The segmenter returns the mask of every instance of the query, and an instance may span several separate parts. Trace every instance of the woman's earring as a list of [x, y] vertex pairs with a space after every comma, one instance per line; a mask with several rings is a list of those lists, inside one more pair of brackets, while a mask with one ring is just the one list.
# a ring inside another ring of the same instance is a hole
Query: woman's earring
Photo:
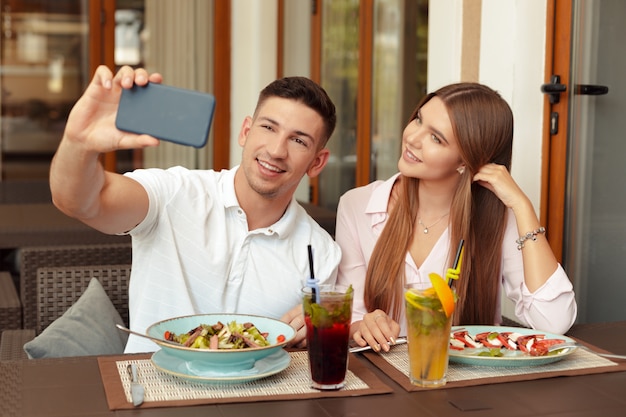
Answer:
[[465, 167], [461, 167], [457, 168], [457, 170], [461, 176], [464, 173], [465, 169]]

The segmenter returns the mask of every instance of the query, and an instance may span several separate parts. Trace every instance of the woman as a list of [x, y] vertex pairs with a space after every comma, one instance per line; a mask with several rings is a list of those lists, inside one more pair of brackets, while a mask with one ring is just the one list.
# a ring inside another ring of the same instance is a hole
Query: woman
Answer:
[[517, 319], [524, 324], [547, 332], [564, 333], [574, 322], [577, 310], [572, 285], [550, 248], [531, 202], [510, 175], [513, 131], [513, 115], [508, 105], [496, 92], [485, 86], [473, 83], [460, 83], [444, 87], [428, 95], [419, 103], [403, 133], [401, 158], [398, 163], [399, 173], [386, 181], [378, 181], [349, 191], [340, 198], [337, 216], [336, 239], [342, 249], [338, 283], [352, 284], [355, 289], [352, 336], [357, 343], [387, 350], [398, 335], [405, 334], [403, 288], [405, 284], [429, 280], [428, 273], [435, 272], [443, 276], [453, 262], [460, 240], [464, 239], [464, 253], [460, 276], [454, 283], [458, 298], [454, 319], [455, 324], [497, 324], [501, 323], [500, 300], [502, 290], [514, 302]]

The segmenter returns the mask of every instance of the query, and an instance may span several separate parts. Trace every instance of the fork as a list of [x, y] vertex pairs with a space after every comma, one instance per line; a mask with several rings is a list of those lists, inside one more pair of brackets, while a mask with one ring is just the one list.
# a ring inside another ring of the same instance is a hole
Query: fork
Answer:
[[608, 358], [626, 360], [626, 355], [613, 354], [603, 353], [598, 352], [586, 346], [576, 342], [572, 341], [573, 342], [565, 342], [560, 344], [554, 345], [548, 348], [548, 352], [551, 352], [557, 350], [568, 348], [580, 348], [588, 351], [599, 356]]
[[[355, 353], [364, 351], [372, 349], [372, 347], [368, 345], [368, 346], [361, 347], [359, 346], [350, 348], [349, 351], [351, 353]], [[395, 340], [395, 344], [391, 345], [390, 343], [390, 347], [393, 346], [406, 343], [408, 341], [404, 338], [399, 338]], [[380, 345], [377, 346], [380, 347]]]

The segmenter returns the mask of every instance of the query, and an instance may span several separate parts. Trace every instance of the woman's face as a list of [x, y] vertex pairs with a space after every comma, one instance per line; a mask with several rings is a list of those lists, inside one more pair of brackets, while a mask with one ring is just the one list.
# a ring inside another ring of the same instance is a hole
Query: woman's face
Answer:
[[418, 116], [407, 125], [403, 133], [402, 146], [402, 153], [398, 165], [399, 171], [405, 176], [434, 181], [447, 180], [454, 178], [459, 179], [458, 168], [462, 166], [457, 140], [453, 133], [450, 119], [447, 110], [440, 98], [435, 96], [426, 103], [419, 111]]

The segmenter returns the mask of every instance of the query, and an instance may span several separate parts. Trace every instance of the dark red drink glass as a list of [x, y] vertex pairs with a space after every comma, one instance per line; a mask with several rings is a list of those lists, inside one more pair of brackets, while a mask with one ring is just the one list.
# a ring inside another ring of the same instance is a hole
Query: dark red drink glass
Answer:
[[311, 381], [312, 387], [322, 390], [335, 390], [344, 387], [348, 360], [349, 334], [351, 319], [353, 292], [351, 287], [347, 290], [343, 288], [328, 289], [322, 286], [319, 291], [320, 301], [315, 300], [309, 287], [304, 289], [303, 305], [307, 334], [307, 347], [309, 358]]

